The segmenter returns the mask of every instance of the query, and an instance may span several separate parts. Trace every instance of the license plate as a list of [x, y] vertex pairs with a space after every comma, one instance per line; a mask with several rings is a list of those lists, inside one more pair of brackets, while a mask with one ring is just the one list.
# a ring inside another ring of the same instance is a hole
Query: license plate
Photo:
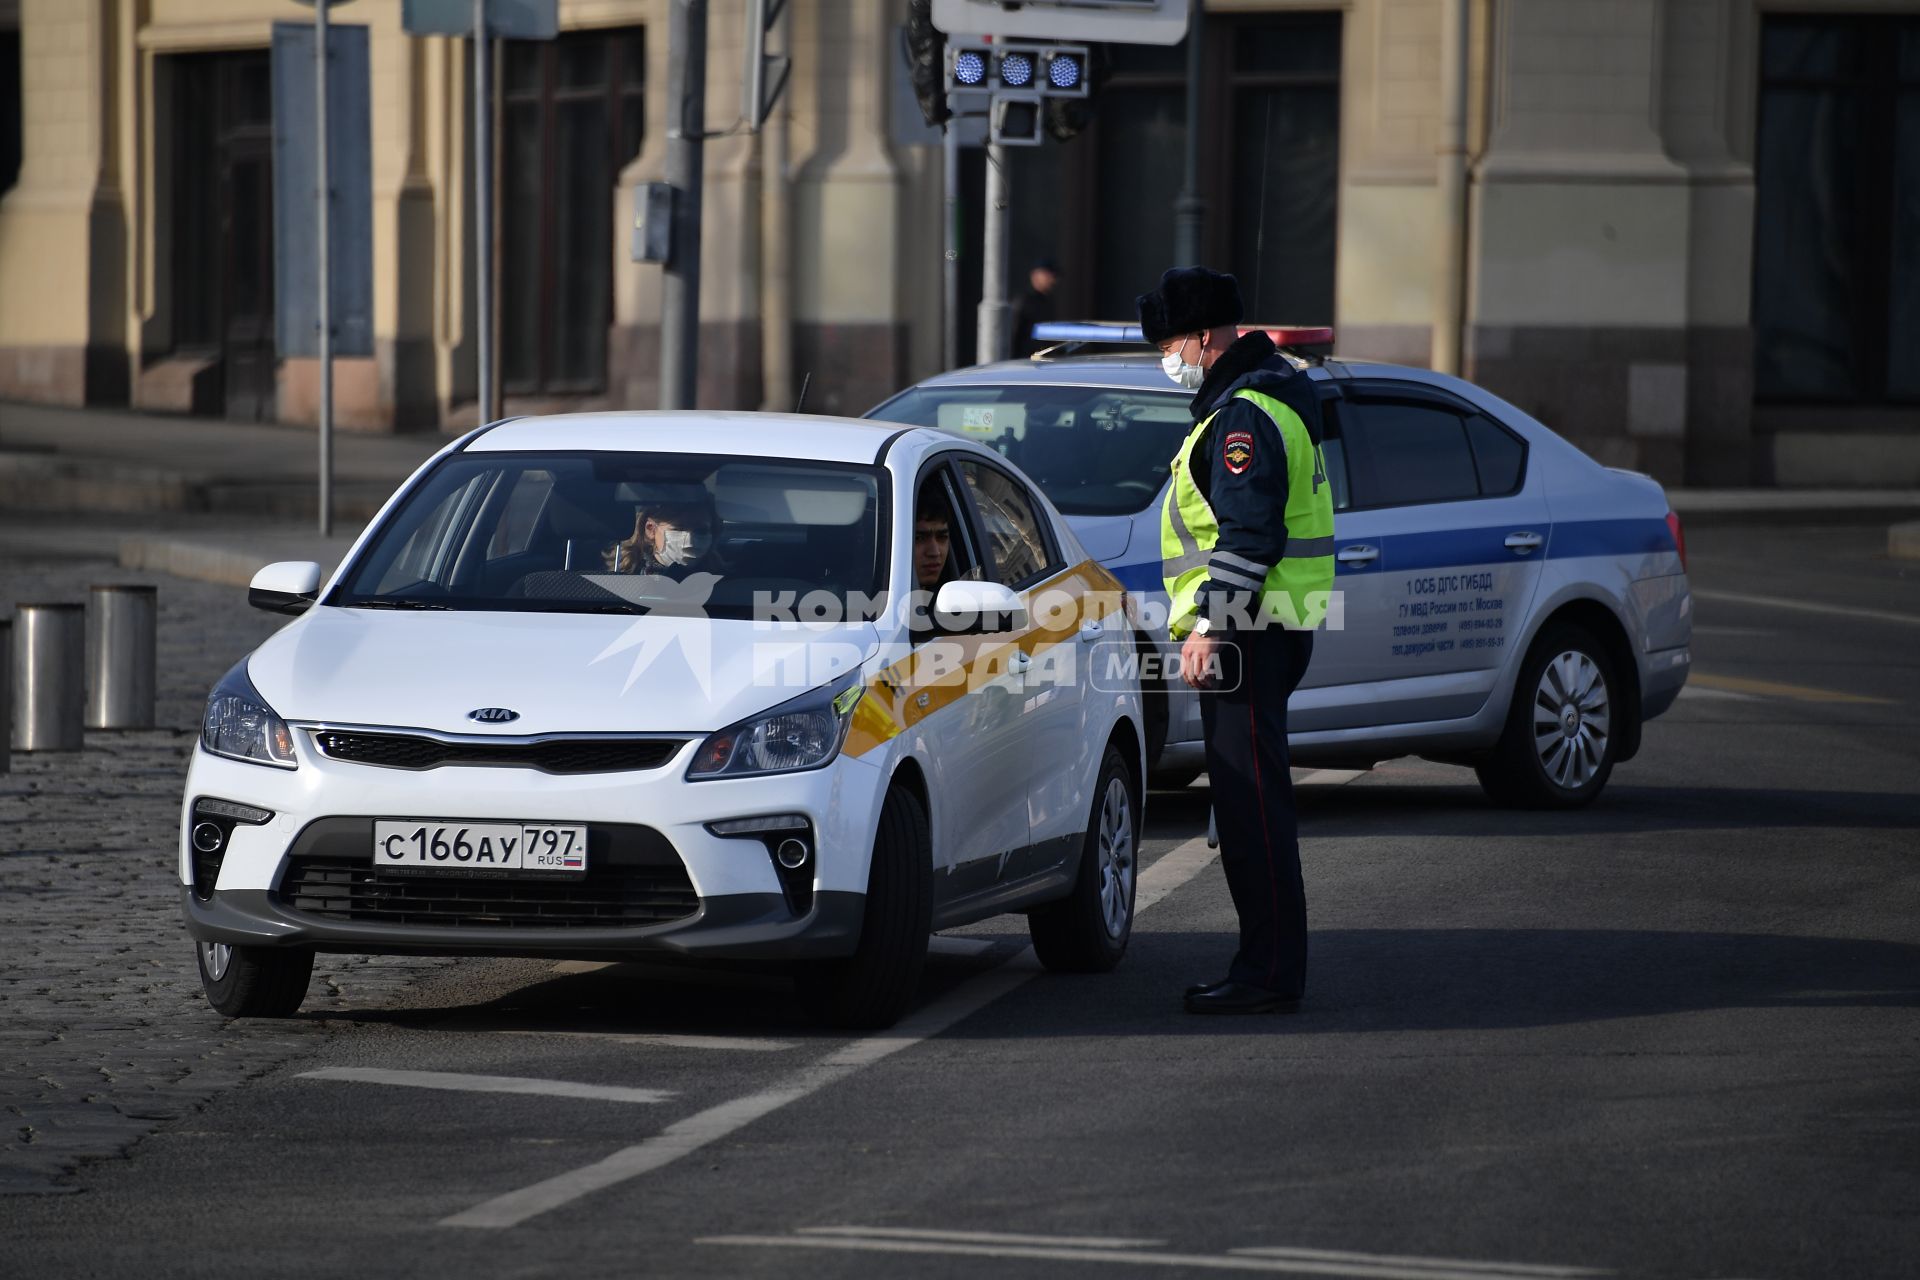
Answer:
[[379, 820], [374, 823], [374, 864], [376, 869], [415, 874], [426, 872], [584, 875], [587, 869], [587, 828], [583, 825], [407, 820]]

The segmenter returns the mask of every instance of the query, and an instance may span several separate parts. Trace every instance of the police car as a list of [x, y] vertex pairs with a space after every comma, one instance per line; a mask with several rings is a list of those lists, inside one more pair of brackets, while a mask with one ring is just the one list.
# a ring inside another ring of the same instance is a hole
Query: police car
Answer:
[[[1690, 670], [1691, 609], [1682, 526], [1658, 483], [1644, 475], [1601, 466], [1527, 414], [1474, 384], [1427, 370], [1324, 357], [1331, 329], [1266, 329], [1308, 367], [1324, 408], [1326, 461], [1335, 499], [1336, 597], [1303, 684], [1290, 701], [1290, 739], [1296, 765], [1363, 768], [1405, 754], [1473, 767], [1487, 794], [1504, 803], [1567, 808], [1593, 801], [1617, 764], [1637, 753], [1644, 724], [1672, 706]], [[1134, 324], [1037, 325], [1035, 337], [1058, 344], [1029, 359], [960, 370], [930, 378], [869, 411], [869, 417], [937, 428], [988, 447], [1022, 468], [1053, 501], [1089, 549], [1129, 590], [1158, 605], [1160, 655], [1168, 657], [1159, 527], [1172, 456], [1192, 425], [1188, 392], [1171, 385]], [[1197, 698], [1174, 679], [1149, 684], [1149, 751], [1159, 783], [1184, 786], [1204, 767]]]
[[[184, 792], [178, 866], [185, 916], [209, 1002], [225, 1015], [288, 1015], [302, 1002], [316, 951], [593, 957], [686, 956], [768, 961], [790, 968], [809, 1008], [832, 1025], [884, 1026], [907, 1007], [932, 930], [1025, 910], [1040, 959], [1061, 970], [1110, 970], [1131, 934], [1146, 731], [1137, 683], [1090, 680], [1086, 652], [1130, 641], [1122, 589], [1063, 519], [999, 453], [948, 433], [829, 418], [709, 413], [573, 415], [511, 420], [470, 433], [431, 458], [388, 502], [329, 579], [311, 562], [269, 565], [252, 582], [251, 603], [298, 617], [234, 667], [211, 694]], [[934, 553], [916, 564], [916, 522]]]

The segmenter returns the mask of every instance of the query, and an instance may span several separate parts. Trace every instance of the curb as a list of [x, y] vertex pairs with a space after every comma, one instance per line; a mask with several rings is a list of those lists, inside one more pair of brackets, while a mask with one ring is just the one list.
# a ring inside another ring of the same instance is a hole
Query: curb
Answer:
[[118, 561], [121, 568], [159, 572], [185, 579], [241, 588], [247, 587], [264, 565], [280, 560], [315, 560], [322, 564], [323, 576], [331, 573], [359, 534], [355, 532], [323, 541], [318, 536], [270, 535], [248, 540], [244, 546], [206, 538], [147, 534], [124, 537], [119, 544]]
[[1897, 490], [1867, 490], [1851, 493], [1782, 490], [1760, 492], [1717, 493], [1711, 490], [1668, 490], [1669, 502], [1688, 528], [1745, 525], [1868, 525], [1920, 519], [1920, 493]]
[[1888, 553], [1891, 557], [1906, 559], [1920, 559], [1920, 520], [1891, 525], [1888, 531]]

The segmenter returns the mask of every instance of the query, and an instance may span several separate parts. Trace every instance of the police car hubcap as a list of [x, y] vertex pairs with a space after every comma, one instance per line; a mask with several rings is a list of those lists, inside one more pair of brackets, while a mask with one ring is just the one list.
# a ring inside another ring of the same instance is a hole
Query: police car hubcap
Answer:
[[1101, 902], [1105, 927], [1111, 938], [1119, 938], [1126, 928], [1133, 898], [1134, 860], [1133, 831], [1128, 790], [1122, 778], [1112, 778], [1101, 803], [1098, 834], [1101, 883]]
[[1610, 722], [1607, 686], [1598, 667], [1586, 653], [1568, 650], [1551, 659], [1542, 672], [1535, 696], [1533, 725], [1539, 759], [1548, 778], [1562, 788], [1579, 789], [1596, 775], [1606, 753]]
[[223, 978], [231, 962], [232, 948], [227, 944], [203, 942], [199, 944], [204, 969], [209, 979], [216, 982]]

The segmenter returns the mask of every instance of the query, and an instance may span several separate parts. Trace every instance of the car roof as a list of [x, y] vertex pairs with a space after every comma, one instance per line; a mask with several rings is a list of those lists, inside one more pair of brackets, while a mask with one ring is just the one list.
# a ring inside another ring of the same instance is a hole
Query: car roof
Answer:
[[[1091, 352], [1010, 360], [952, 370], [929, 377], [905, 390], [977, 386], [1044, 385], [1135, 389], [1185, 397], [1192, 394], [1171, 384], [1162, 370], [1157, 356], [1137, 348], [1130, 350]], [[1375, 378], [1411, 382], [1481, 398], [1488, 393], [1454, 377], [1426, 369], [1355, 358], [1329, 358], [1309, 369], [1310, 375], [1322, 379]]]
[[491, 452], [556, 450], [610, 452], [711, 453], [863, 464], [875, 463], [884, 444], [903, 429], [897, 424], [805, 414], [697, 410], [693, 411], [617, 411], [538, 415], [505, 420], [478, 435], [465, 446], [465, 452]]

